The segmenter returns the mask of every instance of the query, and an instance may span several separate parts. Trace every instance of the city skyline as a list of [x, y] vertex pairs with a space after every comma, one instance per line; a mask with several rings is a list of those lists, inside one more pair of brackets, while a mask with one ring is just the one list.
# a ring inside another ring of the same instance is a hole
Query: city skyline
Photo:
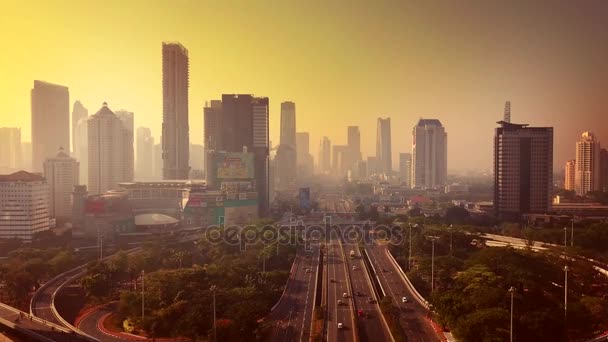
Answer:
[[[608, 36], [602, 20], [608, 12], [608, 4], [596, 2], [591, 6], [562, 3], [552, 5], [553, 16], [540, 15], [547, 2], [492, 4], [471, 1], [452, 5], [431, 2], [414, 8], [404, 3], [385, 3], [369, 11], [362, 2], [355, 3], [343, 17], [335, 20], [336, 5], [297, 4], [300, 13], [311, 13], [294, 24], [288, 18], [294, 4], [272, 7], [244, 3], [231, 18], [226, 32], [217, 32], [215, 19], [194, 22], [193, 13], [228, 11], [231, 6], [222, 4], [188, 4], [169, 10], [163, 4], [140, 9], [119, 8], [119, 2], [110, 2], [103, 7], [92, 4], [76, 4], [68, 8], [33, 2], [40, 11], [28, 11], [26, 6], [8, 5], [1, 15], [0, 26], [13, 52], [0, 57], [3, 89], [0, 98], [8, 107], [0, 116], [0, 127], [22, 127], [22, 141], [31, 141], [29, 90], [36, 79], [66, 86], [70, 89], [70, 106], [79, 99], [86, 108], [96, 108], [105, 101], [136, 112], [135, 126], [150, 127], [155, 139], [159, 139], [162, 117], [162, 95], [160, 46], [163, 41], [179, 41], [189, 49], [191, 62], [190, 114], [190, 132], [192, 143], [199, 144], [203, 141], [202, 115], [204, 103], [225, 93], [263, 94], [271, 99], [270, 118], [270, 139], [279, 142], [280, 103], [289, 99], [299, 104], [298, 131], [309, 131], [315, 144], [328, 135], [337, 145], [347, 141], [345, 126], [360, 126], [363, 157], [375, 155], [374, 123], [377, 117], [391, 117], [393, 132], [392, 168], [397, 169], [398, 153], [411, 152], [409, 137], [396, 133], [408, 131], [421, 117], [437, 117], [451, 133], [448, 163], [450, 170], [490, 169], [492, 165], [491, 147], [466, 156], [458, 153], [482, 146], [491, 146], [493, 123], [501, 117], [504, 101], [512, 100], [513, 121], [555, 127], [555, 170], [559, 170], [572, 156], [571, 142], [591, 127], [598, 127], [595, 133], [601, 138], [608, 136], [608, 128], [600, 124], [605, 102], [599, 89], [605, 89], [608, 67], [601, 63], [608, 54], [607, 49], [599, 46]], [[132, 23], [127, 30], [100, 28], [87, 24], [94, 16], [114, 16]], [[168, 24], [186, 22], [183, 27], [148, 29], [161, 19]], [[357, 21], [370, 16], [368, 33], [360, 34]], [[64, 26], [52, 25], [47, 21], [68, 17]], [[251, 31], [250, 19], [264, 23]], [[305, 29], [312, 20], [319, 23], [310, 32]], [[355, 57], [350, 53], [364, 48], [365, 53]], [[261, 42], [251, 38], [265, 35], [270, 38]], [[245, 17], [239, 14], [248, 11], [259, 14]], [[470, 126], [478, 129], [479, 134], [469, 134]], [[38, 58], [37, 51], [44, 51], [45, 59]], [[236, 39], [243, 44], [225, 44]], [[244, 49], [252, 53], [242, 58]], [[353, 96], [367, 101], [351, 101]]]

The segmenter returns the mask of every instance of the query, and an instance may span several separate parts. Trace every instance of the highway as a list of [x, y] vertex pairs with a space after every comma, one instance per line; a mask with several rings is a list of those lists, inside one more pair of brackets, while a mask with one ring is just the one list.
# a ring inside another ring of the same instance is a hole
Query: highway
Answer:
[[310, 252], [303, 251], [303, 248], [299, 249], [294, 262], [287, 287], [280, 302], [268, 317], [272, 323], [271, 341], [309, 341], [314, 305], [316, 277], [319, 260], [319, 244], [313, 244]]
[[[367, 244], [365, 248], [376, 271], [381, 284], [387, 296], [393, 299], [393, 303], [400, 308], [401, 313], [399, 322], [405, 333], [409, 342], [416, 342], [439, 341], [439, 338], [426, 318], [427, 310], [415, 300], [413, 292], [401, 277], [393, 263], [387, 258], [387, 246]], [[408, 299], [409, 303], [402, 303], [403, 295]]]
[[[347, 268], [348, 266], [346, 262], [338, 239], [332, 231], [327, 246], [328, 253], [327, 258], [327, 273], [329, 278], [327, 296], [328, 301], [327, 310], [327, 341], [357, 341], [356, 328], [353, 326], [354, 320], [354, 311], [351, 293], [350, 293], [347, 282], [348, 273]], [[343, 293], [347, 294], [348, 298], [344, 298]], [[344, 327], [338, 328], [340, 322]], [[343, 304], [338, 304], [339, 299]]]
[[101, 329], [100, 325], [102, 318], [103, 318], [116, 310], [115, 306], [108, 305], [99, 308], [86, 314], [79, 322], [77, 328], [89, 335], [98, 339], [105, 342], [123, 342], [127, 339], [127, 335], [121, 338], [112, 336], [112, 335], [106, 333]]
[[[379, 307], [376, 296], [374, 292], [357, 245], [344, 243], [343, 246], [345, 254], [349, 256], [347, 259], [347, 269], [349, 270], [353, 292], [353, 297], [357, 314], [357, 320], [359, 337], [361, 341], [391, 341], [391, 336], [384, 323]], [[350, 259], [350, 250], [355, 251], [355, 257]], [[372, 303], [368, 303], [368, 298], [374, 299]], [[359, 309], [363, 314], [359, 316]]]

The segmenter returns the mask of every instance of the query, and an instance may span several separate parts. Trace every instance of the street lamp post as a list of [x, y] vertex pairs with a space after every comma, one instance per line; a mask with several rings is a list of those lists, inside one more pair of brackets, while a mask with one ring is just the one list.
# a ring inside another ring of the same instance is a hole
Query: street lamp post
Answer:
[[564, 229], [564, 247], [567, 247], [567, 227], [562, 228]]
[[515, 287], [511, 286], [508, 291], [509, 291], [510, 295], [511, 304], [510, 321], [510, 342], [513, 342], [513, 312], [514, 304], [513, 306], [514, 299], [513, 301], [514, 297]]
[[571, 238], [570, 243], [571, 241], [571, 246], [573, 246], [573, 242], [574, 230], [574, 217], [573, 215], [571, 222]]
[[419, 225], [415, 224], [412, 226], [410, 223], [409, 228], [409, 247], [408, 266], [408, 270], [411, 270], [412, 248], [412, 228], [417, 228], [418, 226]]
[[434, 290], [434, 261], [435, 247], [434, 249], [435, 240], [439, 239], [439, 237], [437, 236], [429, 236], [428, 238], [431, 240], [432, 244], [432, 260], [431, 278], [431, 292], [435, 291]]
[[216, 321], [216, 293], [217, 287], [216, 285], [212, 285], [210, 289], [212, 291], [213, 297], [213, 341], [216, 342], [217, 342], [217, 338]]
[[142, 299], [142, 325], [145, 319], [145, 271], [143, 270], [141, 271], [142, 283], [142, 293], [141, 291]]
[[453, 226], [451, 223], [448, 229], [450, 233], [450, 255], [452, 254], [453, 246], [452, 242]]
[[568, 266], [564, 266], [565, 277], [564, 288], [564, 314], [565, 318], [567, 316], [567, 312], [568, 286], [568, 274], [569, 268]]

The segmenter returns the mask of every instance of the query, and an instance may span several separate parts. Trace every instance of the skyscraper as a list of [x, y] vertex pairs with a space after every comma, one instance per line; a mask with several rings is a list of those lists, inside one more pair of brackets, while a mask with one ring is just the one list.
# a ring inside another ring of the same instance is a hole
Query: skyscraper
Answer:
[[162, 50], [163, 84], [163, 122], [162, 126], [163, 172], [163, 179], [188, 179], [189, 173], [189, 120], [188, 103], [189, 69], [188, 51], [180, 43], [163, 43]]
[[551, 206], [552, 179], [553, 169], [553, 127], [529, 127], [525, 124], [516, 124], [499, 121], [500, 127], [496, 128], [494, 142], [494, 211], [500, 217], [517, 217], [524, 213], [547, 213]]
[[361, 144], [360, 131], [358, 126], [348, 126], [347, 131], [347, 145], [349, 150], [347, 160], [347, 168], [354, 170], [358, 169], [358, 162], [362, 159], [361, 152]]
[[134, 179], [134, 164], [135, 160], [134, 141], [134, 113], [124, 110], [119, 110], [114, 113], [121, 121], [125, 130], [123, 130], [123, 143], [125, 166], [125, 178], [130, 179]]
[[137, 148], [136, 171], [136, 178], [138, 181], [145, 180], [149, 181], [154, 179], [154, 139], [149, 128], [145, 127], [139, 127], [137, 130]]
[[21, 129], [13, 127], [0, 127], [0, 172], [14, 172], [23, 167], [22, 159], [21, 138]]
[[41, 172], [43, 168], [43, 163], [46, 158], [54, 156], [58, 148], [63, 147], [66, 151], [70, 151], [70, 130], [69, 93], [67, 87], [36, 80], [34, 83], [34, 87], [31, 91], [31, 119], [32, 151], [32, 168], [34, 172]]
[[314, 172], [314, 160], [310, 152], [310, 140], [308, 132], [296, 132], [296, 147], [297, 157], [298, 179], [304, 179], [312, 177]]
[[16, 238], [30, 242], [35, 234], [50, 229], [49, 214], [49, 187], [47, 182], [42, 176], [24, 171], [20, 171], [15, 173], [6, 175], [0, 175], [0, 239], [7, 239]]
[[88, 119], [88, 110], [84, 107], [80, 101], [75, 101], [73, 106], [71, 122], [72, 132], [72, 147], [75, 157], [78, 145], [82, 146], [82, 145], [86, 146], [86, 141], [79, 141], [79, 137], [76, 132], [78, 127], [79, 121]]
[[601, 187], [601, 191], [608, 192], [608, 150], [604, 149], [603, 147], [600, 151], [600, 173]]
[[280, 142], [281, 145], [288, 145], [295, 149], [296, 143], [296, 116], [295, 103], [288, 101], [281, 103], [281, 119]]
[[405, 187], [410, 188], [411, 186], [412, 164], [412, 154], [408, 153], [400, 153], [399, 164], [399, 179], [400, 183], [405, 185]]
[[377, 125], [377, 132], [376, 153], [377, 165], [376, 169], [377, 173], [383, 173], [388, 176], [392, 176], [392, 158], [391, 135], [391, 124], [390, 118], [378, 118]]
[[347, 175], [348, 170], [347, 163], [348, 159], [349, 149], [347, 145], [333, 145], [332, 158], [332, 167], [334, 175], [341, 178]]
[[133, 181], [133, 154], [128, 152], [133, 150], [132, 132], [129, 140], [129, 128], [125, 126], [121, 120], [109, 109], [107, 103], [104, 102], [102, 108], [88, 120], [88, 152], [89, 160], [88, 164], [89, 184], [89, 193], [93, 195], [97, 194], [101, 194], [108, 190], [115, 189], [120, 182], [129, 182]]
[[567, 190], [574, 191], [575, 189], [575, 169], [576, 161], [574, 160], [570, 160], [566, 162], [565, 166], [565, 170], [564, 189]]
[[218, 147], [221, 146], [221, 130], [222, 108], [222, 100], [212, 100], [209, 105], [204, 106], [204, 144], [205, 150], [217, 150]]
[[61, 148], [56, 156], [51, 158], [47, 158], [44, 163], [44, 176], [49, 186], [50, 202], [49, 200], [51, 217], [60, 218], [69, 218], [72, 214], [72, 207], [71, 203], [72, 195], [75, 186], [79, 184], [79, 164], [75, 159], [71, 157]]
[[447, 133], [439, 120], [435, 119], [420, 119], [418, 123], [413, 129], [412, 164], [412, 187], [422, 189], [430, 189], [442, 187], [446, 184], [447, 178]]
[[242, 152], [244, 147], [248, 147], [248, 152], [253, 152], [254, 158], [255, 187], [258, 194], [259, 216], [264, 217], [268, 215], [269, 210], [269, 99], [245, 94], [223, 94], [222, 99], [222, 108], [220, 136], [225, 138], [220, 140], [217, 150], [229, 152]]
[[584, 132], [576, 144], [576, 155], [575, 178], [575, 188], [576, 194], [583, 196], [587, 194], [587, 192], [600, 190], [601, 183], [600, 180], [600, 141], [590, 132]]
[[331, 142], [328, 136], [324, 136], [320, 143], [319, 152], [319, 167], [320, 173], [326, 174], [330, 174], [332, 166], [331, 161]]

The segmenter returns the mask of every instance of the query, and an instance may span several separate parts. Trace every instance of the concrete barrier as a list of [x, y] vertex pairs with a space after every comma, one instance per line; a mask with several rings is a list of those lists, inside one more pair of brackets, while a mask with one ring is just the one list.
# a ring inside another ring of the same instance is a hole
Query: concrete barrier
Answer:
[[386, 247], [385, 252], [387, 256], [393, 265], [397, 270], [399, 274], [406, 284], [410, 289], [414, 295], [414, 297], [421, 305], [427, 309], [429, 309], [429, 302], [418, 292], [409, 279], [405, 273], [387, 248]]
[[286, 285], [281, 296], [277, 302], [270, 310], [270, 312], [273, 312], [280, 304], [289, 286], [289, 283], [296, 268], [296, 264], [299, 260], [299, 259], [298, 255], [295, 256], [290, 272], [289, 277], [287, 281]]

